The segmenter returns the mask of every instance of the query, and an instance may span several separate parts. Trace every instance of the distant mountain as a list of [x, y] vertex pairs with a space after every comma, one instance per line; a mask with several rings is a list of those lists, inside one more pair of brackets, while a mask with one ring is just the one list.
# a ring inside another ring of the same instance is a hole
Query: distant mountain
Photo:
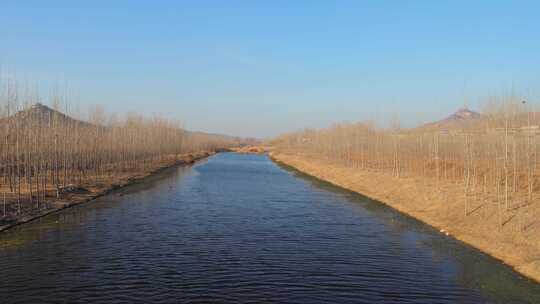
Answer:
[[462, 108], [457, 111], [449, 116], [441, 120], [424, 124], [422, 127], [427, 128], [442, 128], [446, 129], [450, 128], [454, 128], [463, 126], [468, 125], [484, 117], [483, 115], [477, 112], [470, 110], [467, 108]]
[[477, 119], [483, 117], [480, 113], [472, 111], [466, 108], [461, 108], [453, 114], [442, 120], [438, 122], [442, 124], [451, 122], [468, 120], [473, 119]]
[[[43, 128], [47, 128], [55, 126], [61, 127], [64, 126], [76, 126], [82, 128], [108, 128], [110, 127], [91, 123], [73, 118], [65, 114], [40, 103], [39, 102], [10, 116], [0, 119], [0, 126], [8, 123], [11, 125], [20, 124], [18, 125], [37, 126]], [[227, 135], [194, 131], [184, 130], [185, 134], [188, 138], [202, 142], [232, 142], [240, 145], [251, 141], [248, 139]]]
[[8, 117], [1, 120], [0, 123], [8, 122], [12, 123], [16, 121], [21, 124], [37, 124], [42, 127], [51, 127], [55, 125], [59, 126], [66, 125], [70, 125], [72, 126], [77, 125], [80, 127], [97, 127], [90, 123], [73, 118], [67, 115], [40, 103], [37, 103]]
[[241, 138], [239, 137], [228, 135], [217, 133], [210, 133], [199, 131], [194, 131], [184, 130], [188, 133], [194, 136], [202, 136], [219, 137], [229, 139], [240, 140]]

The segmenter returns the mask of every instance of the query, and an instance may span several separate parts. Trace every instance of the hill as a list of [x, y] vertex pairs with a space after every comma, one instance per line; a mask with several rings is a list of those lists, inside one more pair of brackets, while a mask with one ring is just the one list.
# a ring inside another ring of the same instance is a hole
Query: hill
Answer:
[[64, 125], [83, 127], [98, 127], [88, 122], [87, 122], [73, 118], [65, 114], [40, 103], [37, 103], [8, 117], [1, 119], [0, 123], [17, 123], [25, 125], [36, 125], [41, 127], [66, 126]]
[[[13, 124], [17, 122], [17, 123], [25, 125], [32, 125], [36, 124], [41, 127], [66, 126], [66, 125], [90, 128], [107, 127], [102, 125], [93, 124], [89, 122], [77, 119], [49, 107], [49, 106], [39, 103], [37, 103], [8, 117], [0, 119], [0, 124], [8, 122]], [[241, 143], [246, 140], [239, 137], [232, 136], [214, 133], [209, 133], [198, 131], [192, 131], [184, 130], [186, 135], [192, 138], [196, 138], [203, 141], [214, 141], [219, 140], [224, 141]]]
[[469, 126], [476, 122], [480, 121], [484, 116], [477, 112], [470, 110], [467, 108], [460, 108], [456, 112], [441, 120], [424, 124], [421, 128], [428, 128], [449, 129], [462, 127]]

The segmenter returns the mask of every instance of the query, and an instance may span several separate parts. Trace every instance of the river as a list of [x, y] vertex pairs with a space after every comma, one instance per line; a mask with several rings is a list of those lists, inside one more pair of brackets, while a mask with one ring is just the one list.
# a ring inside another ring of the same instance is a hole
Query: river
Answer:
[[276, 165], [267, 156], [221, 153], [192, 166], [172, 168], [142, 184], [132, 186], [92, 202], [65, 210], [0, 234], [0, 303], [311, 303], [540, 303], [540, 285], [525, 278], [493, 259], [377, 202], [308, 177], [296, 171]]

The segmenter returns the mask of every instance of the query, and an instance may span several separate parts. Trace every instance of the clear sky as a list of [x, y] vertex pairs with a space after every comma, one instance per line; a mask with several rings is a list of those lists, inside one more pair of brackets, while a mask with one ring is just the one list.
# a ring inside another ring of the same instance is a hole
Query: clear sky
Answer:
[[491, 95], [500, 95], [514, 90], [537, 101], [540, 90], [540, 1], [207, 1], [59, 1], [1, 0], [0, 5], [0, 64], [46, 87], [49, 81], [60, 81], [77, 90], [81, 107], [87, 104], [100, 104], [111, 112], [127, 112], [156, 113], [182, 120], [189, 129], [226, 133], [232, 135], [265, 137], [305, 127], [325, 127], [333, 122], [371, 119], [385, 121], [398, 113], [404, 124], [410, 125], [443, 117], [462, 106], [466, 97], [473, 109], [481, 98]]

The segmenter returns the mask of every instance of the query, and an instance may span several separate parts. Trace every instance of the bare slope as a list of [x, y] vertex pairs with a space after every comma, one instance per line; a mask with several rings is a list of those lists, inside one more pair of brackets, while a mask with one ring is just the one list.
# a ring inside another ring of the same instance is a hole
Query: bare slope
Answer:
[[485, 116], [475, 111], [470, 110], [467, 108], [461, 108], [454, 113], [443, 119], [438, 121], [428, 123], [423, 125], [422, 128], [428, 128], [449, 129], [467, 126], [473, 123], [477, 122]]
[[[339, 186], [375, 199], [437, 228], [442, 232], [465, 242], [497, 258], [510, 265], [523, 274], [540, 282], [540, 227], [537, 220], [526, 226], [524, 230], [517, 229], [525, 223], [518, 223], [520, 216], [510, 216], [505, 222], [503, 228], [497, 226], [497, 221], [487, 219], [496, 217], [496, 208], [487, 206], [493, 202], [475, 199], [470, 202], [472, 210], [468, 216], [464, 216], [464, 199], [461, 188], [455, 184], [449, 183], [442, 185], [440, 193], [434, 192], [434, 180], [415, 178], [395, 178], [388, 174], [357, 170], [315, 155], [283, 153], [273, 152], [272, 158], [295, 168], [305, 173]], [[540, 205], [528, 206], [530, 214], [540, 215]], [[516, 215], [520, 209], [509, 211]]]

